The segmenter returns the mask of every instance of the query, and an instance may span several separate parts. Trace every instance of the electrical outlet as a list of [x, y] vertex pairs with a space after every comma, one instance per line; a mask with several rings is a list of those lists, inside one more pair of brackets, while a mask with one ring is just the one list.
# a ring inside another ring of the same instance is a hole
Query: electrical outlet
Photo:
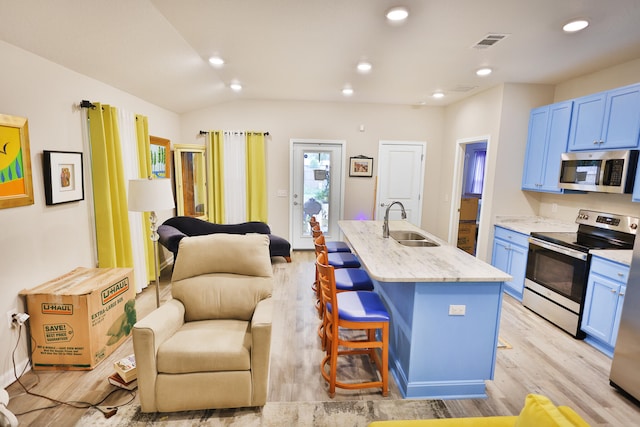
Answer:
[[9, 328], [12, 328], [14, 325], [13, 319], [13, 315], [18, 313], [18, 310], [15, 308], [13, 308], [7, 312], [7, 316], [8, 324]]
[[449, 308], [449, 315], [452, 316], [464, 316], [466, 312], [466, 305], [450, 305]]

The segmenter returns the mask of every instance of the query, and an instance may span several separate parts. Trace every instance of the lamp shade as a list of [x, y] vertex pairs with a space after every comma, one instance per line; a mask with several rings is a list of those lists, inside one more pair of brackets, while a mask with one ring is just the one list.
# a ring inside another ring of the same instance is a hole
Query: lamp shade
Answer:
[[167, 210], [175, 207], [171, 184], [170, 180], [165, 178], [159, 179], [135, 179], [129, 181], [128, 194], [128, 210], [139, 212], [151, 212]]

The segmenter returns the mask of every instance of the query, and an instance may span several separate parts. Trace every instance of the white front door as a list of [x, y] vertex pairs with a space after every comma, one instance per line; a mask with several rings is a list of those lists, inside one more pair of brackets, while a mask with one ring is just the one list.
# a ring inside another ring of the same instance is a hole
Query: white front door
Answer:
[[344, 167], [344, 141], [304, 140], [291, 140], [291, 190], [291, 232], [293, 249], [313, 249], [314, 247], [309, 225], [310, 216], [315, 216], [327, 240], [338, 240], [339, 231], [338, 222], [342, 215], [343, 209]]
[[[422, 195], [423, 191], [426, 142], [402, 141], [379, 141], [378, 179], [377, 194], [376, 219], [380, 220], [384, 218], [387, 207], [394, 201], [400, 201], [405, 208], [407, 215], [407, 220], [420, 228], [422, 211]], [[394, 205], [390, 210], [389, 219], [401, 219], [401, 213], [399, 205]]]

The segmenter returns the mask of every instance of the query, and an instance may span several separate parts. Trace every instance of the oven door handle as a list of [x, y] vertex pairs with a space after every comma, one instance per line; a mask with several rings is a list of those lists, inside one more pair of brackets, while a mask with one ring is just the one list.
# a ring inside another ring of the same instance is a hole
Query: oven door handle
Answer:
[[549, 242], [543, 241], [529, 236], [528, 242], [530, 243], [552, 251], [561, 253], [574, 258], [586, 261], [588, 257], [588, 254], [583, 252], [564, 247]]

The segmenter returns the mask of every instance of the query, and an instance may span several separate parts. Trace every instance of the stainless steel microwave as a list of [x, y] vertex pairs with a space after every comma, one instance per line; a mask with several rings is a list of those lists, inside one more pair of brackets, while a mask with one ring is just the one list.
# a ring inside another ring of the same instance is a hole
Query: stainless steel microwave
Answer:
[[617, 150], [615, 151], [591, 151], [562, 153], [561, 158], [561, 166], [559, 182], [559, 187], [564, 189], [594, 192], [617, 193], [632, 193], [638, 159], [638, 150]]

